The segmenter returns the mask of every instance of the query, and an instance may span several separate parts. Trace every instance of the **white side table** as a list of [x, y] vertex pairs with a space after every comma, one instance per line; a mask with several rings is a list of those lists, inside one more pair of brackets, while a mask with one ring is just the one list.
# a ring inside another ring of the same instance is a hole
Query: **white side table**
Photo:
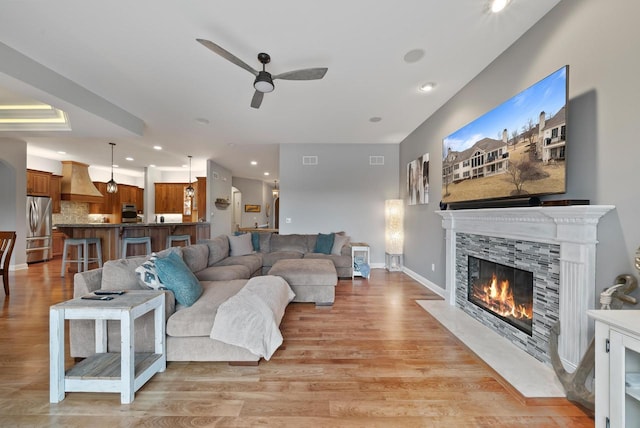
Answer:
[[[165, 311], [165, 298], [163, 292], [145, 291], [129, 291], [108, 301], [85, 300], [77, 298], [50, 307], [50, 403], [61, 402], [65, 397], [65, 392], [121, 392], [121, 403], [132, 403], [135, 392], [141, 387], [157, 372], [163, 372], [166, 368]], [[96, 353], [77, 364], [65, 373], [65, 319], [82, 319], [95, 320]], [[154, 353], [134, 353], [134, 320], [151, 311], [154, 311], [155, 346]], [[121, 353], [107, 353], [107, 320], [119, 320], [121, 331]]]
[[[363, 275], [356, 267], [356, 258], [363, 260], [366, 264], [370, 265], [370, 246], [366, 243], [355, 243], [355, 242], [351, 244], [352, 254], [352, 267], [353, 265], [352, 274], [352, 279], [357, 276], [363, 277]], [[366, 277], [368, 280], [368, 275]]]

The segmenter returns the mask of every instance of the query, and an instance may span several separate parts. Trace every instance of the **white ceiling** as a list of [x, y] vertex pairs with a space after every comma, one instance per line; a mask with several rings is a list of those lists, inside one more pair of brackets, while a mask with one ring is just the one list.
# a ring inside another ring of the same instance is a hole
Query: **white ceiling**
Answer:
[[[96, 166], [110, 165], [110, 141], [116, 142], [115, 163], [136, 171], [152, 163], [161, 168], [181, 167], [192, 154], [194, 170], [204, 169], [205, 160], [210, 158], [237, 176], [271, 181], [278, 178], [278, 146], [289, 143], [399, 143], [560, 1], [556, 0], [514, 0], [502, 14], [490, 14], [487, 0], [379, 0], [375, 2], [361, 0], [312, 2], [281, 0], [271, 2], [191, 0], [115, 0], [100, 2], [81, 0], [36, 1], [0, 0], [0, 104], [30, 99], [46, 102], [69, 113], [71, 132], [0, 132], [0, 137], [18, 137], [28, 141], [28, 153], [49, 158], [78, 160]], [[260, 110], [250, 108], [253, 76], [195, 42], [196, 37], [212, 40], [258, 70], [257, 53], [268, 52], [273, 59], [266, 69], [274, 74], [309, 67], [329, 67], [325, 79], [313, 81], [276, 81], [276, 90], [266, 95]], [[413, 49], [424, 49], [425, 56], [411, 64], [402, 58]], [[436, 89], [427, 95], [417, 89], [424, 82], [436, 82]], [[205, 125], [196, 122], [197, 117], [210, 121]], [[153, 144], [164, 147], [161, 152], [152, 149]], [[378, 122], [368, 121], [373, 117], [383, 118]]]

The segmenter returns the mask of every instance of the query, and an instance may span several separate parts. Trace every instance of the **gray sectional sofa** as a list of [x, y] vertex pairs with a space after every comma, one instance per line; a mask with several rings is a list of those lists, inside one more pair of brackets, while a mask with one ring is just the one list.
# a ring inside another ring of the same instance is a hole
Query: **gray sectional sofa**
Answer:
[[[294, 296], [290, 288], [286, 287], [291, 294], [288, 299], [278, 281], [284, 282], [280, 278], [265, 275], [278, 260], [293, 259], [327, 259], [334, 263], [338, 276], [351, 276], [351, 250], [347, 241], [341, 248], [333, 248], [340, 254], [320, 254], [314, 253], [316, 235], [282, 235], [267, 233], [261, 233], [253, 238], [256, 243], [259, 239], [259, 250], [248, 254], [234, 255], [230, 243], [230, 238], [224, 235], [189, 246], [167, 250], [158, 253], [158, 257], [164, 257], [170, 252], [178, 252], [189, 270], [195, 275], [203, 290], [201, 295], [190, 307], [177, 304], [173, 293], [166, 291], [166, 307], [167, 361], [205, 361], [258, 362], [262, 356], [245, 348], [220, 341], [210, 337], [216, 314], [220, 306], [238, 294], [249, 281], [262, 281], [260, 286], [273, 287], [273, 295], [278, 293], [275, 322], [279, 325], [286, 306]], [[147, 257], [133, 257], [126, 259], [107, 261], [102, 268], [79, 273], [74, 276], [74, 297], [79, 297], [97, 290], [119, 290], [146, 289], [135, 269], [147, 262]], [[95, 352], [95, 333], [93, 321], [71, 320], [70, 325], [70, 352], [72, 357], [87, 357]], [[151, 352], [154, 348], [153, 314], [149, 313], [137, 320], [135, 326], [135, 346], [137, 352]], [[108, 321], [108, 352], [118, 352], [120, 344], [119, 326]]]

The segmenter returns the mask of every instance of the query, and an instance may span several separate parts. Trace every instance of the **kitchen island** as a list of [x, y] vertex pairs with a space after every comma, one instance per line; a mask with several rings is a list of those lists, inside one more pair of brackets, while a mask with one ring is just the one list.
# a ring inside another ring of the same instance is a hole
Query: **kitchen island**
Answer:
[[[210, 239], [210, 222], [194, 222], [192, 223], [97, 223], [75, 224], [58, 224], [53, 226], [70, 238], [101, 238], [103, 262], [121, 258], [123, 238], [132, 237], [151, 237], [151, 245], [153, 253], [166, 249], [166, 240], [169, 235], [190, 235], [192, 244], [204, 239]], [[145, 254], [144, 245], [129, 245], [128, 256]], [[95, 254], [90, 254], [90, 257], [95, 257]]]

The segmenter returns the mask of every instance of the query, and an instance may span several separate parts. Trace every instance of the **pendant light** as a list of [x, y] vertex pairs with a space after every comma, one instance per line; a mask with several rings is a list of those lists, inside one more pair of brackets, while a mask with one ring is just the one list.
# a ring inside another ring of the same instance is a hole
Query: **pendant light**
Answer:
[[274, 180], [274, 187], [272, 190], [272, 195], [274, 199], [279, 197], [279, 193], [278, 184], [277, 180]]
[[193, 187], [191, 183], [191, 164], [192, 156], [188, 156], [189, 160], [189, 184], [185, 191], [186, 196], [191, 198], [194, 197], [195, 193], [195, 189]]
[[117, 184], [114, 179], [113, 176], [113, 166], [114, 164], [113, 159], [113, 155], [114, 147], [116, 144], [112, 142], [110, 142], [111, 148], [111, 179], [107, 184], [107, 193], [114, 194], [112, 193], [117, 193], [118, 189]]

